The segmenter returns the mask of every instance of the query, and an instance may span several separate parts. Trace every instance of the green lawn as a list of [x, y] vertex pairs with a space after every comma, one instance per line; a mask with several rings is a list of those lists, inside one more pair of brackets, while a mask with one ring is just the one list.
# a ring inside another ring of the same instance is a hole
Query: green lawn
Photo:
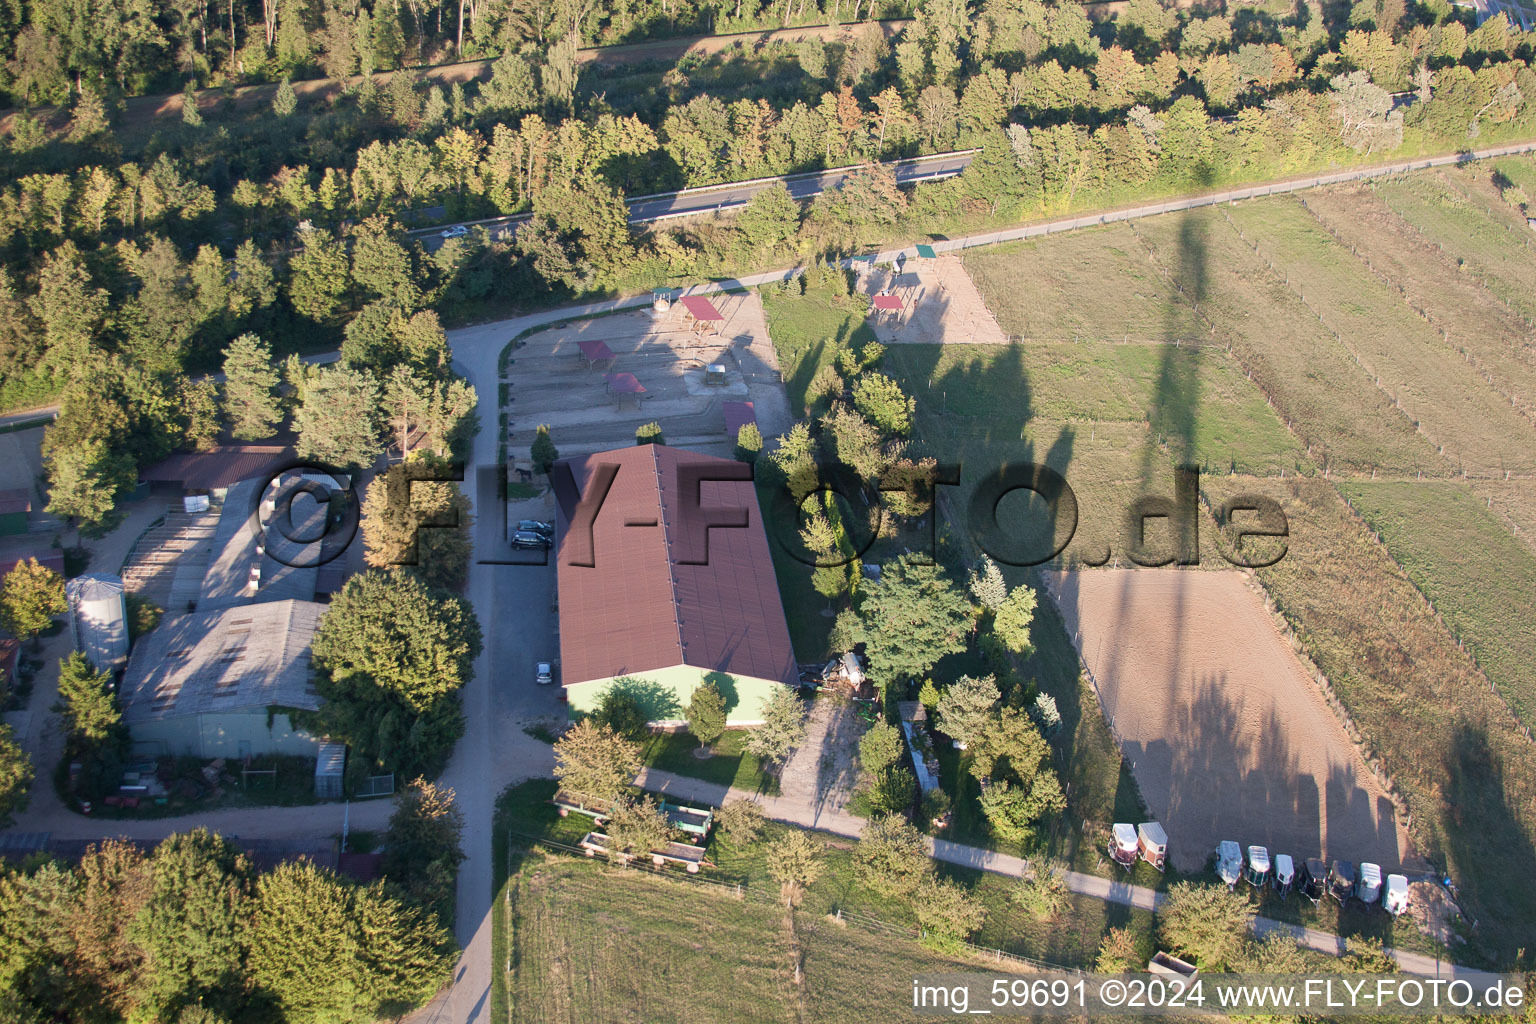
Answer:
[[1513, 536], [1479, 498], [1460, 485], [1447, 482], [1352, 482], [1340, 486], [1346, 497], [1384, 539], [1389, 552], [1442, 614], [1448, 626], [1466, 645], [1522, 721], [1536, 728], [1536, 602], [1536, 556]]
[[714, 745], [715, 756], [702, 759], [693, 755], [700, 745], [690, 732], [682, 731], [653, 734], [645, 743], [643, 750], [644, 763], [649, 767], [748, 791], [773, 794], [779, 790], [777, 780], [762, 772], [757, 757], [744, 753], [743, 747], [749, 733], [745, 730], [728, 730]]
[[812, 285], [801, 295], [801, 281], [795, 281], [781, 287], [764, 287], [761, 294], [767, 325], [779, 360], [792, 413], [804, 414], [806, 388], [823, 366], [834, 365], [838, 352], [850, 348], [857, 349], [876, 338], [867, 322], [868, 304], [863, 298], [835, 295], [829, 288]]

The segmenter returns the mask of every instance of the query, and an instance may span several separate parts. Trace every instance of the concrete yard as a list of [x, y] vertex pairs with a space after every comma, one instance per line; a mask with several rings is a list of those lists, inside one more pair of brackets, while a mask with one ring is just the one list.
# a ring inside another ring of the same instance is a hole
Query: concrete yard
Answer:
[[[768, 439], [786, 431], [792, 423], [775, 355], [757, 293], [711, 296], [724, 319], [717, 329], [697, 329], [679, 304], [662, 313], [647, 309], [576, 321], [543, 330], [520, 341], [502, 378], [508, 386], [507, 420], [509, 456], [524, 460], [539, 424], [548, 424], [561, 456], [578, 455], [634, 443], [635, 428], [653, 421], [660, 423], [666, 444], [729, 457], [735, 445], [726, 434], [722, 403], [752, 401], [762, 435]], [[610, 393], [605, 374], [632, 373], [646, 391], [637, 397]], [[589, 368], [577, 345], [587, 341], [604, 341], [615, 355], [613, 359]], [[706, 384], [706, 366], [724, 364], [724, 385]]]
[[883, 313], [870, 321], [880, 342], [884, 344], [1006, 344], [1009, 339], [987, 307], [959, 257], [944, 254], [933, 260], [909, 259], [899, 275], [889, 266], [877, 267], [860, 273], [858, 291], [871, 296], [888, 292], [903, 300], [903, 309], [898, 313]]

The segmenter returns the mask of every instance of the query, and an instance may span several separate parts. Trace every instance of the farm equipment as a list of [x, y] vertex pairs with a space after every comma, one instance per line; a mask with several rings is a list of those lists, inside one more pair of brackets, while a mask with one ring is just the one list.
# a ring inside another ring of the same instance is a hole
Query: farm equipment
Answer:
[[1299, 885], [1300, 892], [1315, 905], [1321, 902], [1325, 891], [1326, 879], [1326, 867], [1322, 860], [1314, 858], [1307, 858], [1303, 864]]
[[1359, 866], [1356, 897], [1368, 906], [1375, 904], [1380, 900], [1382, 892], [1382, 873], [1379, 865], [1363, 861]]
[[1274, 889], [1282, 901], [1287, 900], [1296, 881], [1296, 870], [1292, 857], [1287, 854], [1276, 854], [1274, 860]]
[[1247, 867], [1243, 875], [1253, 888], [1262, 888], [1267, 882], [1271, 867], [1269, 854], [1266, 847], [1254, 845], [1248, 847], [1247, 856]]
[[1352, 862], [1345, 860], [1335, 860], [1327, 875], [1327, 892], [1342, 906], [1354, 895], [1357, 878], [1355, 868]]
[[1108, 851], [1115, 864], [1129, 871], [1133, 870], [1139, 854], [1138, 834], [1136, 828], [1128, 823], [1114, 823], [1112, 838]]
[[1138, 826], [1138, 844], [1140, 858], [1160, 872], [1164, 871], [1168, 841], [1165, 831], [1159, 822], [1145, 822]]
[[1243, 863], [1242, 849], [1237, 842], [1229, 840], [1220, 841], [1216, 851], [1217, 859], [1216, 871], [1218, 875], [1230, 890], [1234, 890], [1242, 873]]
[[1387, 912], [1394, 917], [1400, 915], [1408, 909], [1410, 897], [1408, 882], [1405, 876], [1401, 874], [1388, 874], [1382, 899], [1383, 905]]

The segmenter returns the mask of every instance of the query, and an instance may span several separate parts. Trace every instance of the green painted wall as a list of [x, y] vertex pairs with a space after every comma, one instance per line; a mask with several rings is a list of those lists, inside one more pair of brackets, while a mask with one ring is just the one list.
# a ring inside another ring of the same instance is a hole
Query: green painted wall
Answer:
[[[253, 755], [273, 754], [315, 757], [321, 742], [320, 738], [294, 728], [286, 714], [279, 713], [272, 716], [270, 729], [266, 709], [254, 711], [196, 715], [133, 724], [129, 730], [134, 744], [145, 752], [155, 751], [171, 755], [187, 755], [211, 759], [216, 757], [237, 758], [248, 752]], [[241, 742], [249, 745], [242, 750]]]
[[8, 514], [0, 515], [0, 536], [22, 535], [28, 532], [28, 518], [26, 512], [16, 512]]
[[[784, 683], [710, 671], [691, 666], [681, 665], [617, 678], [637, 680], [635, 684], [628, 686], [651, 721], [657, 724], [684, 724], [685, 710], [695, 688], [707, 678], [715, 682], [726, 699], [728, 725], [757, 725], [762, 721], [761, 706]], [[593, 712], [603, 695], [616, 680], [612, 677], [568, 685], [565, 692], [573, 715]]]

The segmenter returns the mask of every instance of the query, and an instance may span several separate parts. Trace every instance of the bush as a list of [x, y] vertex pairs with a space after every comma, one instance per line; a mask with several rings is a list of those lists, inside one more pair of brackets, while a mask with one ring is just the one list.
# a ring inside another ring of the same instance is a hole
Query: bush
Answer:
[[882, 722], [874, 725], [860, 738], [859, 745], [860, 764], [863, 770], [873, 775], [896, 763], [902, 756], [905, 746], [904, 739], [900, 730], [889, 723]]
[[1202, 971], [1223, 971], [1245, 947], [1256, 911], [1246, 895], [1230, 891], [1225, 886], [1184, 883], [1175, 884], [1168, 892], [1166, 901], [1158, 912], [1158, 933], [1164, 947], [1195, 961]]
[[665, 444], [662, 429], [658, 422], [653, 421], [642, 425], [636, 429], [635, 438], [637, 445], [654, 444]]
[[1030, 864], [1010, 892], [1010, 902], [1039, 919], [1048, 919], [1057, 916], [1068, 904], [1070, 894], [1064, 878], [1065, 866], [1052, 862], [1037, 865]]
[[899, 897], [912, 894], [935, 869], [922, 834], [898, 814], [884, 814], [872, 818], [865, 826], [853, 855], [855, 869], [861, 883], [882, 896]]
[[983, 903], [962, 886], [951, 880], [929, 877], [916, 891], [914, 899], [914, 912], [923, 931], [923, 944], [933, 949], [942, 951], [955, 949], [985, 923], [986, 909]]
[[905, 812], [910, 809], [917, 795], [917, 781], [912, 771], [901, 765], [891, 765], [874, 774], [869, 788], [868, 801], [870, 813], [895, 812]]
[[632, 694], [616, 687], [611, 687], [600, 696], [596, 709], [591, 714], [592, 719], [598, 726], [606, 726], [618, 735], [628, 740], [637, 741], [646, 737], [649, 732], [646, 716], [637, 698]]
[[763, 832], [765, 820], [761, 807], [751, 800], [738, 799], [725, 804], [715, 815], [716, 825], [725, 840], [734, 847], [743, 847], [758, 839]]
[[755, 463], [760, 455], [763, 447], [763, 442], [760, 430], [755, 423], [748, 423], [743, 425], [738, 429], [734, 453], [735, 458], [739, 461], [750, 463]]

